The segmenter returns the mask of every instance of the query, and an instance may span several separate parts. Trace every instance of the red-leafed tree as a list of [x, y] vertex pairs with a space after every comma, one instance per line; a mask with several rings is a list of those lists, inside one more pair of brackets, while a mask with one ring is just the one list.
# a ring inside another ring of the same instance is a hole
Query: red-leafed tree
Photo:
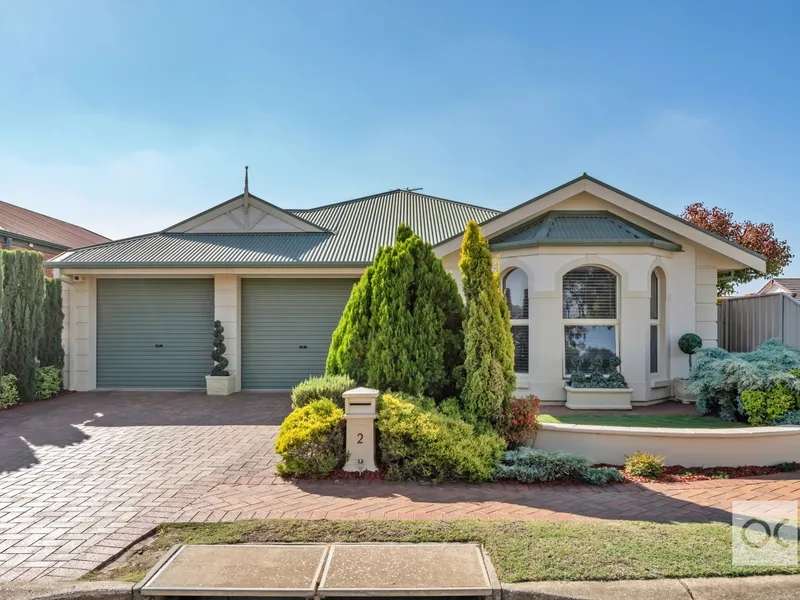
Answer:
[[[750, 221], [736, 222], [732, 212], [724, 210], [718, 207], [708, 208], [701, 203], [694, 203], [685, 208], [682, 218], [712, 233], [716, 234], [764, 256], [767, 261], [767, 277], [778, 277], [793, 258], [788, 242], [777, 238], [774, 231], [774, 225], [770, 223], [754, 223]], [[718, 280], [718, 295], [732, 295], [736, 286], [761, 278], [765, 275], [751, 268], [733, 272], [733, 277]]]

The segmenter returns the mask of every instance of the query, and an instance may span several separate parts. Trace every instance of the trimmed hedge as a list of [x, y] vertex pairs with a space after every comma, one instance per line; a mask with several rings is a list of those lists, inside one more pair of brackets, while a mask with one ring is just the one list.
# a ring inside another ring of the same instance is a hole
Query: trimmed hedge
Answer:
[[13, 374], [8, 374], [0, 377], [0, 409], [10, 408], [19, 403], [19, 396], [17, 388], [17, 379]]
[[528, 447], [522, 447], [517, 449], [506, 452], [501, 462], [496, 468], [494, 475], [495, 480], [516, 480], [523, 483], [528, 483], [558, 481], [581, 481], [597, 485], [602, 485], [623, 481], [622, 475], [618, 470], [611, 468], [593, 468], [589, 460], [580, 456], [564, 452], [549, 452]]
[[291, 392], [292, 404], [292, 408], [299, 408], [304, 406], [313, 401], [326, 398], [332, 401], [340, 408], [344, 408], [343, 393], [356, 387], [356, 383], [353, 379], [346, 375], [324, 375], [326, 376], [313, 377], [301, 382], [294, 387]]
[[275, 447], [276, 452], [284, 459], [277, 466], [278, 474], [284, 476], [323, 477], [344, 464], [345, 456], [344, 426], [345, 420], [344, 412], [329, 399], [320, 399], [311, 402], [304, 407], [296, 409], [285, 419], [281, 425]]
[[388, 477], [393, 480], [418, 480], [482, 482], [491, 480], [495, 466], [502, 457], [505, 443], [495, 431], [477, 432], [474, 427], [459, 418], [444, 414], [435, 408], [432, 400], [387, 393], [380, 398], [377, 423], [381, 461], [388, 471]]

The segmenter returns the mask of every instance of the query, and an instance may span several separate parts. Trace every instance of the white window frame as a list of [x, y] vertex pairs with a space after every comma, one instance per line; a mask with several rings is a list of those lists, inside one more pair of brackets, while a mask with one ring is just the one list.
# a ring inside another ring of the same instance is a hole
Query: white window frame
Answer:
[[[647, 352], [648, 362], [648, 376], [651, 380], [661, 378], [664, 374], [666, 362], [665, 355], [664, 330], [665, 296], [665, 277], [662, 271], [656, 268], [650, 273], [650, 294], [651, 302], [653, 293], [652, 287], [653, 277], [657, 281], [656, 302], [657, 314], [657, 318], [653, 320], [651, 311], [648, 305], [648, 315], [649, 319]], [[657, 360], [656, 371], [652, 370], [651, 356], [652, 330], [652, 326], [656, 326], [657, 352]]]
[[[620, 322], [621, 306], [620, 275], [603, 265], [587, 264], [572, 268], [561, 276], [561, 304], [560, 308], [562, 316], [562, 325], [561, 329], [562, 347], [561, 357], [562, 367], [562, 376], [565, 380], [570, 378], [572, 374], [567, 371], [566, 358], [566, 350], [567, 346], [565, 332], [566, 327], [571, 326], [613, 326], [615, 335], [615, 354], [621, 358], [620, 339]], [[570, 272], [587, 267], [591, 267], [601, 269], [611, 274], [615, 277], [615, 300], [616, 304], [615, 309], [616, 319], [569, 319], [563, 318], [563, 312], [564, 290], [563, 285], [564, 279]]]
[[[506, 279], [514, 271], [518, 270], [525, 275], [528, 286], [527, 308], [528, 314], [528, 319], [517, 319], [511, 318], [510, 323], [511, 327], [518, 326], [524, 326], [528, 328], [528, 350], [527, 354], [528, 364], [528, 371], [524, 372], [515, 372], [519, 379], [525, 381], [529, 377], [530, 371], [530, 358], [531, 354], [530, 350], [531, 344], [530, 317], [531, 308], [530, 304], [530, 278], [526, 272], [518, 267], [511, 267], [503, 273], [501, 281], [501, 288], [505, 302]], [[515, 362], [516, 364], [516, 355]], [[516, 344], [515, 349], [516, 352]]]

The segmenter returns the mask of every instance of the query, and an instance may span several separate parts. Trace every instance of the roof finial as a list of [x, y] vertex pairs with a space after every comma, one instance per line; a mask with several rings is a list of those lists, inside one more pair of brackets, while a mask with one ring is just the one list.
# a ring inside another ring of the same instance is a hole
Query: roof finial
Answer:
[[248, 171], [249, 167], [245, 165], [245, 174], [244, 189], [243, 206], [246, 214], [248, 212], [249, 206], [249, 186]]

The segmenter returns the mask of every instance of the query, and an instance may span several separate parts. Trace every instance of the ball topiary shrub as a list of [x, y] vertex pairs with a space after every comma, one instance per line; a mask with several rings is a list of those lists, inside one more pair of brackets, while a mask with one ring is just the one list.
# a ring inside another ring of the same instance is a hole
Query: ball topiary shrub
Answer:
[[344, 408], [343, 393], [356, 387], [356, 382], [350, 377], [346, 375], [324, 375], [326, 376], [313, 377], [301, 382], [294, 387], [291, 392], [292, 404], [292, 408], [300, 408], [315, 400], [323, 398], [329, 399], [341, 408]]
[[19, 395], [17, 387], [17, 377], [11, 374], [8, 374], [0, 377], [0, 409], [10, 408], [19, 403]]
[[276, 452], [282, 457], [283, 461], [277, 465], [278, 474], [284, 476], [323, 477], [344, 464], [345, 456], [344, 426], [345, 420], [344, 412], [329, 399], [318, 399], [301, 408], [294, 409], [281, 425], [275, 447]]
[[680, 350], [689, 357], [690, 371], [692, 367], [692, 356], [702, 348], [702, 338], [698, 335], [694, 333], [686, 333], [679, 338], [678, 345]]
[[505, 443], [498, 434], [490, 430], [478, 433], [473, 426], [459, 418], [446, 415], [435, 409], [430, 399], [418, 399], [397, 394], [387, 393], [380, 398], [377, 423], [381, 461], [388, 471], [388, 478], [395, 480], [417, 480], [481, 482], [490, 480], [496, 465], [502, 457]]
[[590, 461], [586, 458], [565, 452], [549, 452], [526, 447], [523, 447], [506, 452], [502, 460], [495, 470], [494, 479], [499, 480], [514, 480], [525, 483], [564, 481], [586, 482], [592, 484], [601, 485], [623, 481], [622, 475], [618, 470], [611, 468], [593, 468]]

